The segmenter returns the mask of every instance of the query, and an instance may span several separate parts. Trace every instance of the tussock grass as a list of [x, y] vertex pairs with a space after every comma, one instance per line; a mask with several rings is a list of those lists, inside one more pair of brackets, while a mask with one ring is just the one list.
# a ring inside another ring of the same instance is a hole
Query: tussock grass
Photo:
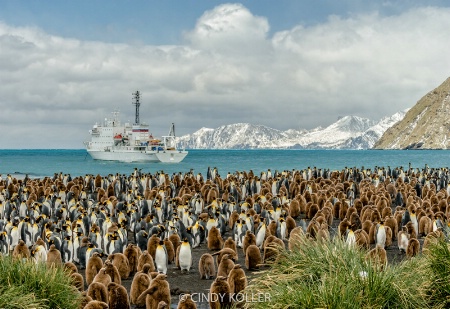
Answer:
[[429, 273], [430, 287], [429, 285], [430, 305], [434, 308], [450, 308], [450, 250], [448, 242], [446, 242], [444, 238], [435, 242], [431, 245], [423, 256], [423, 265], [420, 266]]
[[245, 308], [410, 308], [427, 308], [429, 299], [428, 292], [429, 284], [424, 284], [427, 280], [429, 273], [425, 267], [419, 267], [420, 259], [412, 259], [395, 266], [388, 266], [381, 270], [379, 265], [365, 258], [367, 251], [348, 246], [337, 237], [333, 240], [318, 242], [305, 240], [292, 251], [284, 251], [271, 266], [270, 270], [265, 271], [257, 278], [251, 282], [246, 291], [247, 294], [266, 293], [270, 296], [270, 302], [262, 302], [246, 303]]
[[[0, 257], [0, 308], [78, 308], [82, 296], [72, 284], [72, 280], [68, 273], [61, 268], [47, 268], [45, 264], [36, 264], [31, 261], [21, 261], [8, 257]], [[12, 297], [15, 295], [23, 296], [21, 297]]]
[[0, 308], [18, 309], [39, 308], [48, 308], [43, 299], [37, 299], [33, 293], [27, 292], [21, 287], [15, 286], [11, 286], [7, 287], [0, 287]]

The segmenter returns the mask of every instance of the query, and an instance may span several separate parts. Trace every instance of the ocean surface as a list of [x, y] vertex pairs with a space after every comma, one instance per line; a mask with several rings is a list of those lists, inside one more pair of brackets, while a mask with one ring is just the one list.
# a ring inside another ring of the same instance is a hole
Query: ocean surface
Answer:
[[36, 150], [0, 150], [0, 175], [12, 174], [22, 178], [26, 174], [33, 178], [48, 176], [52, 176], [56, 173], [69, 174], [73, 177], [89, 174], [97, 174], [104, 175], [120, 173], [130, 175], [136, 167], [146, 173], [154, 173], [162, 170], [166, 173], [188, 172], [192, 169], [195, 174], [200, 173], [206, 175], [208, 167], [217, 168], [222, 178], [229, 172], [253, 170], [256, 175], [269, 169], [281, 171], [314, 167], [333, 170], [340, 170], [345, 167], [372, 168], [376, 166], [407, 167], [410, 163], [413, 168], [422, 168], [427, 164], [431, 167], [450, 167], [450, 151], [446, 150], [293, 150], [190, 150], [188, 156], [179, 164], [149, 163], [129, 163], [93, 160], [84, 149], [68, 150], [42, 149]]

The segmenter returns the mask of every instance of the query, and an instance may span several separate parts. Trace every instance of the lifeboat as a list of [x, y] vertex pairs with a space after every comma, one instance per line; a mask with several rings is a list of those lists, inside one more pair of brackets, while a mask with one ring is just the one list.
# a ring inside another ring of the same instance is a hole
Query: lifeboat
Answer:
[[152, 139], [148, 141], [149, 145], [159, 145], [161, 142], [161, 140], [156, 139]]

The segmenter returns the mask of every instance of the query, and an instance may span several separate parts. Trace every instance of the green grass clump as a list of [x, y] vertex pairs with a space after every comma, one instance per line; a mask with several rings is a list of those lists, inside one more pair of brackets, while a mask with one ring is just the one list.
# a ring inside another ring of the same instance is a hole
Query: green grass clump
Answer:
[[18, 309], [37, 308], [48, 308], [43, 299], [37, 299], [33, 293], [25, 292], [23, 288], [16, 286], [11, 286], [7, 287], [0, 287], [0, 308]]
[[431, 282], [429, 287], [430, 303], [431, 307], [436, 308], [450, 308], [450, 250], [448, 242], [443, 239], [440, 240], [437, 240], [427, 248], [426, 252], [423, 256], [423, 262], [421, 266], [423, 268], [428, 272], [429, 279]]
[[[77, 289], [72, 285], [72, 279], [63, 268], [47, 268], [45, 264], [36, 264], [31, 261], [21, 261], [8, 257], [0, 257], [0, 287], [2, 288], [0, 292], [0, 308], [65, 308], [69, 309], [78, 307], [81, 301], [81, 296]], [[21, 295], [21, 297], [12, 297], [15, 295]]]
[[245, 308], [370, 308], [428, 308], [428, 303], [426, 279], [427, 271], [419, 266], [419, 259], [412, 259], [395, 266], [387, 266], [381, 271], [379, 265], [373, 263], [365, 258], [367, 251], [350, 247], [336, 237], [333, 241], [304, 241], [296, 250], [283, 252], [271, 266], [270, 270], [263, 272], [259, 277], [252, 281], [246, 290], [247, 295], [253, 295], [259, 293], [270, 296], [268, 302], [255, 302], [246, 304]]

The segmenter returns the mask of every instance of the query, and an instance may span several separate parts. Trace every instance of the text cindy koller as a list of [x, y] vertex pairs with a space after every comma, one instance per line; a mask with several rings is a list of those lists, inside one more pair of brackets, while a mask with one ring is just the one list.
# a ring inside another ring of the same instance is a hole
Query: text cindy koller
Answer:
[[242, 303], [240, 302], [253, 303], [270, 302], [271, 298], [270, 293], [235, 293], [231, 294], [213, 293], [194, 293], [190, 294], [180, 294], [179, 299], [183, 300], [187, 298], [191, 298], [194, 302], [198, 303], [205, 302], [221, 302], [225, 301], [230, 302], [235, 302]]

